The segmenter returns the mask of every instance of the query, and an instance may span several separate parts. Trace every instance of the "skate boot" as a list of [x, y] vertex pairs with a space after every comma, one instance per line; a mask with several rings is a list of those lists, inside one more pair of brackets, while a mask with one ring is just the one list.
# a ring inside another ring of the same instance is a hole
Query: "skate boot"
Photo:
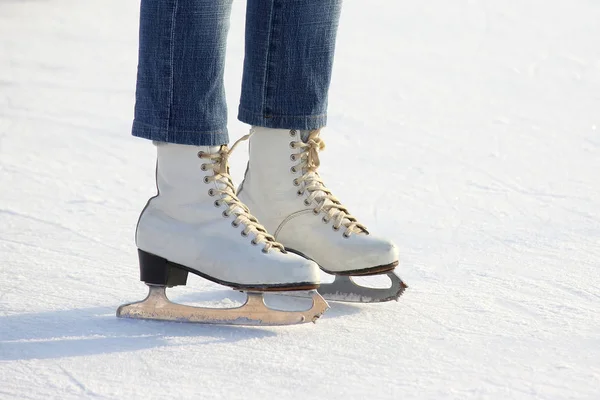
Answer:
[[[269, 232], [290, 251], [304, 256], [315, 261], [324, 272], [337, 276], [333, 284], [322, 284], [319, 291], [326, 299], [346, 301], [377, 302], [398, 299], [406, 286], [393, 271], [398, 264], [398, 249], [390, 241], [371, 235], [365, 226], [359, 223], [325, 185], [317, 171], [320, 164], [319, 152], [325, 147], [318, 130], [308, 131], [274, 129], [254, 127], [250, 134], [250, 156], [245, 178], [238, 191], [238, 196], [261, 221]], [[392, 282], [391, 288], [383, 289], [368, 288], [356, 284], [350, 277], [387, 273]]]
[[[319, 270], [315, 263], [288, 252], [264, 228], [237, 197], [228, 169], [228, 158], [231, 152], [226, 146], [204, 147], [162, 143], [157, 146], [157, 163], [156, 178], [158, 194], [150, 199], [139, 217], [136, 234], [142, 281], [150, 286], [150, 293], [145, 301], [121, 306], [116, 315], [126, 317], [213, 323], [263, 325], [279, 325], [314, 321], [327, 309], [327, 304], [315, 290], [319, 285]], [[247, 292], [249, 301], [241, 307], [226, 309], [191, 307], [170, 302], [165, 295], [165, 288], [185, 284], [189, 272], [214, 282]], [[310, 291], [313, 301], [312, 309], [305, 311], [281, 311], [268, 308], [263, 302], [262, 293], [268, 291], [293, 291], [297, 290]]]

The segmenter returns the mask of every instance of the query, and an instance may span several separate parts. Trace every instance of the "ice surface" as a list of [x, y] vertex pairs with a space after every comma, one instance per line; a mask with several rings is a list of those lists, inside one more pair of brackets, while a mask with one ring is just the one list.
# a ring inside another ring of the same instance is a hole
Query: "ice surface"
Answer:
[[[315, 325], [274, 328], [218, 327], [116, 319], [117, 305], [144, 298], [147, 289], [139, 283], [133, 234], [138, 213], [154, 190], [154, 149], [148, 142], [130, 137], [137, 54], [137, 1], [116, 0], [0, 0], [0, 399], [8, 399], [442, 399], [599, 399], [600, 391], [600, 3], [594, 1], [522, 0], [518, 1], [434, 0], [419, 2], [380, 0], [345, 2], [330, 100], [330, 123], [323, 135], [329, 146], [322, 156], [322, 173], [332, 190], [374, 232], [392, 237], [402, 249], [400, 274], [410, 286], [399, 303], [364, 305], [338, 303]], [[227, 83], [232, 140], [242, 136], [248, 128], [235, 120], [242, 62], [244, 1], [235, 1], [228, 57]], [[171, 291], [174, 301], [227, 306], [241, 301], [237, 293], [193, 277], [188, 287]], [[241, 148], [232, 158], [234, 178], [240, 182], [247, 154]]]

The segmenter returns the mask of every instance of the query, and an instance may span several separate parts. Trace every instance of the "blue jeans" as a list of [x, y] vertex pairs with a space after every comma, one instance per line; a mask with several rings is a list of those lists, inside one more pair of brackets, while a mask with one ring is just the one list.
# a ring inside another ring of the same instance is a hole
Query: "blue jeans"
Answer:
[[[141, 0], [139, 58], [133, 135], [157, 141], [195, 145], [219, 145], [228, 143], [227, 110], [223, 80], [226, 44], [232, 0]], [[241, 98], [238, 117], [241, 121], [255, 126], [302, 130], [317, 129], [325, 125], [327, 104], [337, 29], [342, 0], [247, 0], [245, 55]]]

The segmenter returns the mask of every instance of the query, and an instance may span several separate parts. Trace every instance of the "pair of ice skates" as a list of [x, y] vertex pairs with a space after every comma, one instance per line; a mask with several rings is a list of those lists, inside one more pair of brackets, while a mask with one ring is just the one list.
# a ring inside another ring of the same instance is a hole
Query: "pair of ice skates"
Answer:
[[[237, 141], [231, 149], [226, 146], [202, 147], [162, 143], [158, 145], [156, 178], [158, 194], [149, 200], [139, 219], [136, 235], [140, 264], [141, 278], [151, 289], [145, 301], [120, 306], [116, 314], [121, 317], [212, 323], [258, 325], [283, 325], [315, 321], [329, 308], [325, 299], [344, 301], [379, 302], [397, 299], [406, 287], [393, 271], [398, 264], [398, 250], [391, 242], [371, 235], [326, 187], [318, 174], [319, 153], [325, 146], [317, 131], [304, 131], [261, 128], [253, 128], [250, 134]], [[247, 302], [240, 307], [227, 309], [194, 307], [172, 303], [166, 297], [165, 288], [186, 284], [188, 272], [247, 293]], [[273, 292], [309, 293], [313, 301], [312, 308], [304, 311], [282, 311], [266, 307], [262, 293]], [[236, 193], [228, 168], [228, 157], [239, 142], [250, 138], [250, 158], [244, 180]], [[366, 288], [353, 283], [351, 276], [388, 274], [393, 284], [387, 289]], [[337, 277], [333, 283], [320, 285], [320, 269]]]

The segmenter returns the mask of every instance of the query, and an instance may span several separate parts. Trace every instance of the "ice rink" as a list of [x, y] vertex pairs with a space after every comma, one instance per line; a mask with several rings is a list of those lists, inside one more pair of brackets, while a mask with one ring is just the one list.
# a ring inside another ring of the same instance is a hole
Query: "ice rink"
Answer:
[[[0, 0], [0, 399], [246, 399], [390, 399], [600, 399], [600, 3], [596, 1], [516, 0], [345, 1], [342, 15], [332, 87], [321, 174], [336, 196], [373, 232], [393, 238], [402, 253], [398, 271], [409, 287], [398, 303], [372, 304], [331, 303], [331, 309], [315, 324], [271, 328], [213, 326], [116, 319], [118, 305], [142, 299], [148, 290], [139, 280], [134, 231], [139, 212], [154, 191], [155, 149], [149, 142], [131, 137], [137, 56], [138, 0]], [[248, 127], [235, 120], [241, 82], [245, 1], [234, 1], [226, 71], [231, 139], [246, 135]], [[170, 290], [173, 301], [223, 307], [243, 301], [244, 295], [193, 276], [186, 287]], [[239, 184], [247, 159], [246, 145], [232, 155], [232, 175]]]

